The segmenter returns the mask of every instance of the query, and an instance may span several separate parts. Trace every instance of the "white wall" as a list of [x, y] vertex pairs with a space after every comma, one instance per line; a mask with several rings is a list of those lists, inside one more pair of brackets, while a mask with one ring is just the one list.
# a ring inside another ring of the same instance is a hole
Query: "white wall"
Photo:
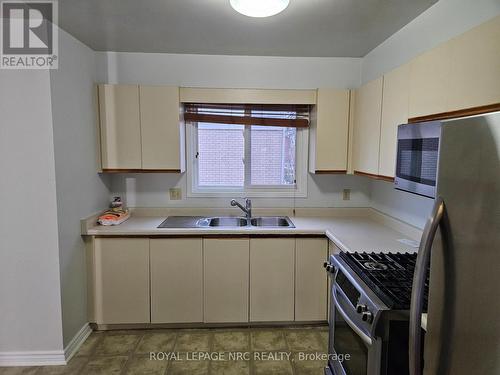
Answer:
[[147, 53], [128, 53], [102, 52], [98, 54], [100, 74], [98, 78], [100, 82], [115, 83], [131, 83], [173, 85], [193, 87], [254, 88], [271, 88], [296, 89], [325, 87], [348, 88], [360, 86], [361, 58], [314, 58], [290, 57], [234, 56], [195, 55]]
[[376, 78], [389, 71], [409, 61], [420, 54], [438, 45], [475, 27], [500, 14], [500, 0], [440, 0], [415, 19], [370, 52], [363, 58], [362, 71], [362, 79], [364, 83]]
[[[170, 174], [135, 174], [133, 175], [113, 175], [112, 191], [114, 195], [120, 195], [130, 201], [130, 196], [126, 188], [126, 179], [134, 179], [130, 185], [135, 185], [135, 189], [131, 190], [133, 194], [134, 207], [221, 207], [228, 208], [231, 197], [219, 198], [186, 198], [186, 175]], [[308, 182], [308, 198], [252, 198], [254, 208], [265, 207], [367, 207], [371, 204], [369, 198], [370, 192], [370, 183], [368, 179], [357, 176], [347, 176], [309, 175]], [[168, 189], [171, 187], [181, 187], [183, 191], [183, 199], [178, 201], [170, 201]], [[342, 189], [351, 189], [351, 201], [342, 201]]]
[[0, 70], [0, 169], [2, 173], [0, 183], [0, 353], [16, 351], [61, 351], [63, 347], [62, 338], [57, 215], [56, 187], [49, 72], [40, 70]]
[[94, 84], [96, 72], [95, 52], [75, 39], [64, 31], [59, 30], [59, 68], [50, 73], [55, 154], [55, 163], [59, 240], [59, 254], [61, 285], [62, 306], [63, 340], [65, 347], [87, 321], [85, 250], [84, 243], [80, 234], [80, 219], [101, 210], [107, 206], [109, 199], [109, 191], [106, 185], [107, 175], [102, 178], [97, 174], [97, 153], [94, 97], [95, 89]]
[[371, 180], [371, 207], [422, 229], [425, 224], [425, 222], [431, 211], [434, 201], [433, 199], [401, 191], [395, 189], [392, 183], [381, 181]]

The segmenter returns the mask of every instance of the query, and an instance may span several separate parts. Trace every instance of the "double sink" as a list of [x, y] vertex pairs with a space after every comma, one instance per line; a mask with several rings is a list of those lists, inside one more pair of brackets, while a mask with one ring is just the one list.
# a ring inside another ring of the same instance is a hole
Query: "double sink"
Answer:
[[290, 219], [287, 217], [257, 217], [249, 219], [242, 217], [214, 217], [210, 218], [206, 218], [198, 220], [198, 227], [242, 227], [246, 226], [265, 227], [289, 227], [293, 228], [294, 226]]
[[275, 227], [286, 228], [296, 228], [288, 216], [276, 216], [254, 217], [249, 219], [245, 217], [233, 217], [229, 216], [225, 217], [207, 217], [185, 216], [169, 216], [166, 220], [159, 225], [158, 228], [199, 228], [222, 227], [264, 227], [271, 228]]
[[231, 200], [230, 205], [234, 207], [238, 207], [245, 213], [246, 217], [234, 217], [230, 216], [220, 217], [208, 217], [186, 216], [171, 216], [161, 223], [158, 228], [198, 228], [221, 227], [266, 227], [271, 228], [275, 227], [284, 228], [295, 228], [288, 216], [274, 216], [252, 217], [252, 201], [246, 197], [244, 206], [234, 199]]

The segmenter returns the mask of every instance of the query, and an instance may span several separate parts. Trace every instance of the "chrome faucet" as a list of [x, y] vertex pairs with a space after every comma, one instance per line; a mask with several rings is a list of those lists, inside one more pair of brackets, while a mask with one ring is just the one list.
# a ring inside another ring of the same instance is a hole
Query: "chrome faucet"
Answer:
[[232, 199], [230, 203], [232, 207], [233, 206], [238, 206], [244, 213], [245, 211], [246, 217], [249, 221], [250, 220], [252, 216], [252, 203], [250, 199], [246, 198], [245, 199], [245, 207], [244, 207], [238, 202], [234, 199]]

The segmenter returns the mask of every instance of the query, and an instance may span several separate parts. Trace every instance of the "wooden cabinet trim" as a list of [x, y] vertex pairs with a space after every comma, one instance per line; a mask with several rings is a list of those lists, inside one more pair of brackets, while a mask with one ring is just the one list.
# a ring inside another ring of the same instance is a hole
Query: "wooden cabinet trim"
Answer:
[[378, 180], [382, 180], [390, 182], [394, 182], [394, 178], [393, 177], [380, 175], [374, 174], [358, 171], [355, 170], [354, 173], [355, 175], [359, 175], [368, 177], [373, 178]]
[[315, 174], [347, 174], [347, 170], [315, 170]]
[[147, 238], [151, 239], [172, 238], [203, 238], [216, 239], [239, 238], [328, 238], [323, 234], [302, 234], [298, 233], [282, 234], [261, 234], [257, 233], [252, 235], [244, 234], [230, 234], [226, 235], [216, 234], [211, 235], [203, 234], [188, 234], [184, 235], [178, 234], [167, 235], [169, 234], [153, 235], [94, 235], [91, 237], [98, 238]]
[[485, 114], [491, 112], [500, 111], [500, 103], [499, 103], [458, 110], [446, 112], [423, 116], [415, 117], [408, 119], [409, 123], [414, 123], [426, 121], [443, 120], [453, 119], [456, 118], [476, 115]]
[[102, 168], [102, 173], [181, 173], [181, 169], [112, 169], [104, 168], [103, 170]]

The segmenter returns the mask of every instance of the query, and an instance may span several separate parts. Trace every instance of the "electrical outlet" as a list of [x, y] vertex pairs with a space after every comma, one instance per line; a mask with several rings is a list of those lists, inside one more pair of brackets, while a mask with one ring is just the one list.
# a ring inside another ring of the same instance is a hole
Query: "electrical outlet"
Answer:
[[349, 189], [343, 189], [343, 200], [347, 201], [351, 199], [350, 198], [351, 190]]
[[182, 189], [180, 188], [172, 188], [168, 190], [170, 191], [169, 192], [170, 200], [181, 200], [182, 198]]

